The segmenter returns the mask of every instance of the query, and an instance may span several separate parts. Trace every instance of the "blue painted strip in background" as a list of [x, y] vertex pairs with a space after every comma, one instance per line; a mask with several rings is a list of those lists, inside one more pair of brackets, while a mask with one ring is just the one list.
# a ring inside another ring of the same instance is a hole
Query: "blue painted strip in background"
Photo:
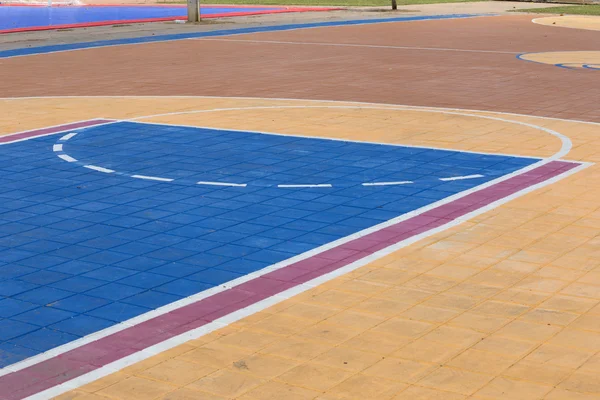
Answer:
[[[0, 30], [7, 30], [20, 28], [41, 27], [68, 24], [76, 24], [100, 22], [107, 21], [138, 20], [158, 18], [178, 17], [186, 18], [187, 9], [183, 6], [169, 6], [83, 6], [40, 7], [14, 6], [0, 8]], [[267, 7], [261, 8], [240, 6], [242, 7], [203, 7], [202, 11], [203, 15], [242, 13], [262, 11], [285, 10], [285, 7]]]
[[274, 26], [266, 26], [221, 30], [206, 32], [197, 32], [155, 36], [97, 41], [78, 43], [53, 45], [30, 48], [24, 48], [0, 51], [0, 59], [5, 58], [49, 53], [93, 48], [111, 46], [126, 45], [181, 40], [195, 38], [224, 36], [266, 32], [285, 31], [289, 30], [314, 28], [371, 24], [395, 22], [400, 22], [470, 18], [484, 15], [482, 14], [446, 14], [448, 15], [420, 16], [389, 18], [321, 22], [300, 24], [290, 24]]

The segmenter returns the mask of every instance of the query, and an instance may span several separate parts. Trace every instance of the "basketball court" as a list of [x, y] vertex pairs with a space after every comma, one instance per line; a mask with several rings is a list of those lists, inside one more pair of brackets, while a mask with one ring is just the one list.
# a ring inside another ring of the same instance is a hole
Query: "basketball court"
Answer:
[[348, 399], [597, 399], [600, 394], [600, 255], [599, 171], [600, 139], [598, 20], [554, 16], [547, 20], [520, 14], [457, 13], [233, 27], [105, 41], [58, 43], [0, 51], [0, 290], [0, 399]]

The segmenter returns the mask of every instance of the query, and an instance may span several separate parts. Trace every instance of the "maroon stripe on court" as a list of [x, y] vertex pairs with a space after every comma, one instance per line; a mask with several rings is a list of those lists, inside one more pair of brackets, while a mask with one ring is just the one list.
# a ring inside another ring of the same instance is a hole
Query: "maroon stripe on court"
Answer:
[[22, 132], [5, 136], [0, 136], [0, 143], [9, 143], [45, 135], [62, 132], [73, 129], [88, 127], [114, 122], [114, 120], [102, 119], [94, 119], [96, 120], [91, 120], [61, 125], [57, 126]]
[[209, 297], [159, 316], [18, 371], [0, 377], [0, 400], [19, 400], [68, 381], [178, 335], [203, 326], [219, 318], [338, 269], [406, 239], [442, 226], [454, 220], [520, 191], [558, 176], [580, 165], [572, 162], [555, 161], [477, 191], [408, 219], [371, 233], [259, 277]]

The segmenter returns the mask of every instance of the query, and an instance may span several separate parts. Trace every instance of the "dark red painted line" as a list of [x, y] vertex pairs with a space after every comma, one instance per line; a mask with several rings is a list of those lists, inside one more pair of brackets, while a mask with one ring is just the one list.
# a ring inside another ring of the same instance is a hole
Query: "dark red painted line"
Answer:
[[203, 326], [219, 318], [338, 269], [406, 239], [442, 226], [459, 218], [534, 185], [558, 176], [580, 165], [572, 162], [554, 161], [440, 206], [408, 219], [371, 233], [259, 277], [232, 288], [167, 313], [21, 370], [0, 377], [0, 400], [19, 400], [68, 381], [181, 334]]
[[[91, 3], [89, 4], [70, 5], [68, 4], [52, 4], [52, 7], [78, 7], [82, 8], [89, 7], [103, 7], [122, 8], [141, 7], [139, 8], [148, 7], [183, 8], [187, 8], [187, 5], [181, 4], [167, 4], [169, 3], [161, 4], [95, 4]], [[300, 7], [302, 6], [293, 7], [273, 5], [221, 5], [214, 4], [210, 5], [201, 5], [201, 9], [222, 8], [247, 8], [266, 9], [270, 8], [289, 9], [296, 9], [300, 10], [305, 9], [334, 9], [330, 7]], [[0, 7], [48, 7], [47, 4], [35, 4], [13, 3], [1, 3]]]
[[56, 133], [79, 128], [87, 127], [104, 124], [109, 122], [113, 122], [115, 120], [95, 119], [96, 120], [91, 120], [67, 124], [57, 126], [22, 132], [5, 136], [0, 136], [0, 143], [9, 143], [19, 141], [25, 139]]
[[[187, 19], [186, 15], [180, 15], [182, 16], [159, 18], [120, 20], [102, 21], [71, 24], [65, 24], [45, 26], [29, 27], [19, 28], [0, 30], [0, 34], [10, 33], [27, 32], [65, 29], [69, 29], [129, 24], [136, 24], [158, 22], [164, 22]], [[237, 12], [204, 15], [200, 16], [204, 19], [246, 16], [254, 15], [271, 14], [302, 12], [330, 11], [337, 10], [341, 8], [311, 8], [307, 7], [296, 8], [290, 7], [279, 10], [262, 10], [258, 8], [256, 11]]]

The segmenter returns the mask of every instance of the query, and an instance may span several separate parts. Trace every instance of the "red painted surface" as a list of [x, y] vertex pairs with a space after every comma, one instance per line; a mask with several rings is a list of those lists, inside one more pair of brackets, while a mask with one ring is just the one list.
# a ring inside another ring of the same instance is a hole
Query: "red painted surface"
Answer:
[[[180, 20], [185, 20], [187, 16], [183, 15], [178, 17], [155, 18], [122, 20], [103, 21], [83, 23], [46, 26], [31, 27], [0, 30], [0, 34], [11, 33], [39, 31], [67, 29], [129, 24], [134, 24], [158, 22], [164, 22]], [[204, 19], [234, 17], [255, 15], [306, 12], [331, 11], [341, 9], [339, 8], [307, 7], [288, 7], [284, 9], [276, 10], [261, 10], [265, 7], [255, 6], [244, 6], [244, 8], [256, 8], [256, 11], [238, 12], [204, 15], [200, 16]], [[236, 8], [236, 6], [219, 6], [219, 8]], [[6, 6], [20, 6], [13, 4], [2, 5], [0, 8]], [[124, 7], [132, 7], [128, 5], [120, 5]], [[136, 5], [142, 7], [144, 5]], [[186, 6], [180, 6], [183, 8]]]
[[23, 132], [5, 136], [0, 136], [0, 143], [9, 143], [19, 141], [25, 139], [61, 132], [69, 130], [74, 129], [93, 126], [107, 123], [113, 120], [104, 120], [98, 119], [96, 120], [92, 120], [79, 122], [34, 130]]
[[[363, 236], [304, 260], [292, 264], [209, 297], [167, 313], [21, 370], [0, 377], [0, 400], [19, 400], [73, 379], [127, 356], [181, 334], [203, 326], [219, 318], [338, 269], [403, 240], [431, 230], [513, 194], [557, 176], [578, 166], [580, 164], [560, 161], [554, 161], [506, 180], [377, 231]], [[54, 128], [33, 131], [44, 135]]]

